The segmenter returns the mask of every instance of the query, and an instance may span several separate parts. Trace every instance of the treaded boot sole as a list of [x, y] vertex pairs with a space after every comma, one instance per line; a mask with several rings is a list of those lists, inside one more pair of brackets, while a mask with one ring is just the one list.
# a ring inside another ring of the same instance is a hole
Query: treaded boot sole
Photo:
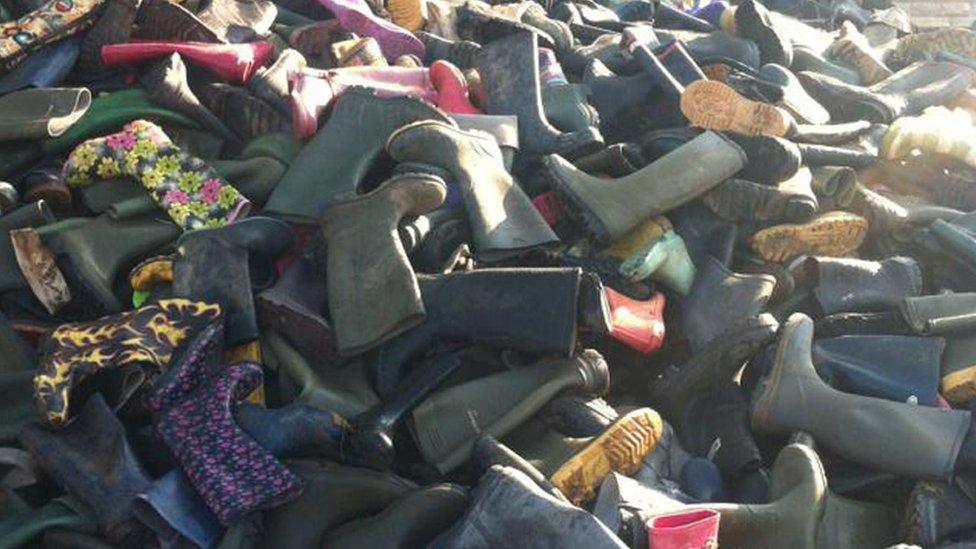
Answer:
[[593, 497], [604, 478], [612, 472], [628, 475], [635, 473], [642, 465], [645, 457], [655, 448], [663, 433], [663, 423], [657, 412], [648, 408], [643, 408], [631, 412], [618, 420], [582, 450], [566, 462], [552, 475], [550, 480], [573, 504], [578, 504]]
[[411, 32], [416, 32], [424, 29], [427, 17], [426, 18], [425, 0], [389, 0], [386, 6], [392, 20], [395, 24]]
[[748, 135], [762, 135], [783, 136], [788, 134], [795, 125], [787, 113], [775, 106], [747, 99], [725, 83], [712, 80], [699, 80], [688, 85], [680, 99], [680, 109], [693, 125], [719, 131], [731, 131]]
[[829, 212], [809, 222], [800, 224], [785, 224], [769, 227], [756, 232], [751, 241], [751, 248], [768, 262], [784, 262], [801, 255], [821, 255], [838, 257], [848, 255], [859, 247], [867, 234], [868, 224], [864, 218], [847, 212]]
[[937, 534], [934, 530], [935, 501], [943, 496], [944, 490], [936, 483], [925, 481], [917, 482], [909, 495], [901, 526], [903, 538], [908, 542], [928, 546], [938, 543]]
[[941, 379], [940, 386], [942, 395], [951, 403], [965, 404], [976, 397], [976, 364], [944, 375]]

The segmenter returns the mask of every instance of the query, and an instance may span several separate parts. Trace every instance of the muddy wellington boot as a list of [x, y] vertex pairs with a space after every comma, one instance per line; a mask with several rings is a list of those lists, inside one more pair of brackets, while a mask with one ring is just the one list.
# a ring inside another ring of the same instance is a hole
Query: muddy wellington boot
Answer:
[[705, 193], [738, 171], [745, 165], [746, 157], [741, 148], [726, 137], [713, 132], [706, 132], [631, 175], [611, 180], [597, 178], [586, 174], [558, 155], [551, 155], [545, 158], [546, 167], [556, 184], [556, 189], [565, 199], [573, 215], [584, 222], [587, 233], [598, 243], [606, 244], [621, 237], [644, 220], [667, 212]]
[[263, 549], [285, 546], [297, 549], [320, 549], [326, 534], [351, 521], [380, 513], [397, 499], [417, 489], [416, 484], [393, 474], [337, 464], [332, 462], [315, 460], [293, 460], [286, 462], [289, 468], [305, 480], [306, 487], [303, 493], [295, 500], [265, 512], [263, 540], [258, 546]]
[[[376, 388], [381, 397], [387, 398], [403, 378], [403, 369], [410, 360], [437, 338], [451, 339], [497, 345], [530, 353], [571, 357], [576, 344], [582, 270], [575, 268], [512, 268], [508, 269], [483, 269], [439, 275], [417, 275], [427, 315], [426, 322], [388, 342], [379, 348], [372, 362]], [[544, 319], [537, 314], [541, 306], [554, 313]]]
[[[266, 203], [264, 212], [274, 217], [281, 217], [291, 222], [307, 224], [316, 224], [323, 208], [333, 199], [354, 196], [371, 166], [382, 153], [387, 141], [396, 130], [409, 123], [429, 119], [450, 123], [446, 114], [425, 102], [410, 98], [380, 98], [366, 88], [353, 88], [342, 94], [335, 104], [328, 122], [296, 156]], [[327, 179], [319, 176], [324, 173], [331, 174]], [[357, 139], [350, 139], [350, 135], [356, 135]]]
[[[569, 359], [547, 359], [533, 365], [481, 378], [437, 392], [419, 405], [412, 413], [411, 427], [421, 453], [425, 460], [443, 473], [451, 472], [469, 458], [476, 440], [484, 433], [500, 438], [539, 410], [558, 393], [570, 389], [578, 389], [590, 394], [603, 395], [609, 387], [609, 371], [603, 357], [594, 350], [586, 350]], [[469, 420], [473, 417], [478, 418], [475, 424]]]
[[373, 192], [331, 205], [322, 213], [321, 226], [328, 250], [326, 271], [330, 317], [338, 351], [341, 356], [358, 355], [410, 329], [423, 321], [425, 312], [418, 285], [397, 231], [398, 224], [404, 216], [425, 214], [440, 206], [446, 195], [446, 186], [440, 178], [422, 174], [402, 174], [389, 179]]
[[444, 483], [423, 487], [400, 497], [381, 512], [370, 517], [353, 520], [330, 532], [325, 536], [323, 547], [330, 549], [353, 547], [379, 547], [407, 549], [423, 546], [455, 523], [467, 509], [469, 503], [468, 490], [462, 486]]
[[897, 541], [897, 516], [890, 508], [878, 504], [861, 502], [837, 496], [829, 490], [821, 461], [817, 453], [806, 445], [794, 443], [782, 449], [774, 462], [769, 496], [770, 504], [748, 504], [714, 503], [685, 506], [684, 510], [707, 509], [718, 511], [721, 517], [718, 540], [722, 547], [770, 549], [784, 547], [811, 549], [877, 547], [885, 547]]
[[834, 388], [845, 392], [886, 399], [898, 402], [912, 402], [924, 406], [936, 406], [939, 398], [940, 361], [947, 343], [941, 338], [935, 338], [895, 335], [849, 335], [817, 340], [813, 348], [812, 361], [819, 375]]
[[458, 186], [471, 224], [476, 256], [485, 261], [495, 261], [518, 255], [529, 249], [554, 245], [558, 238], [521, 188], [504, 168], [503, 158], [496, 141], [486, 133], [462, 131], [451, 125], [435, 121], [419, 121], [401, 128], [391, 135], [387, 144], [387, 150], [391, 157], [399, 162], [417, 162], [435, 166], [449, 172]]
[[37, 424], [26, 426], [20, 436], [21, 442], [32, 454], [45, 472], [72, 495], [90, 507], [98, 522], [100, 530], [112, 541], [123, 546], [137, 546], [147, 541], [149, 531], [137, 521], [132, 513], [132, 502], [135, 496], [146, 489], [151, 481], [127, 442], [124, 428], [100, 394], [95, 394], [87, 403], [74, 423], [55, 432]]
[[486, 44], [481, 51], [478, 68], [483, 79], [488, 102], [483, 106], [487, 114], [500, 114], [517, 115], [519, 119], [519, 139], [522, 152], [531, 155], [555, 153], [572, 158], [595, 152], [603, 145], [603, 138], [595, 128], [569, 133], [560, 132], [549, 123], [544, 114], [540, 84], [538, 37], [535, 33], [521, 31]]
[[[969, 411], [939, 409], [844, 393], [830, 387], [819, 378], [811, 360], [813, 322], [803, 314], [793, 314], [784, 325], [771, 371], [753, 393], [751, 417], [753, 428], [761, 432], [784, 433], [800, 430], [810, 433], [823, 445], [843, 458], [884, 471], [911, 477], [943, 479], [951, 477], [960, 446], [970, 427], [971, 420]], [[844, 421], [836, 421], [835, 414], [840, 414]]]
[[[64, 276], [72, 293], [71, 300], [77, 304], [87, 304], [104, 314], [118, 312], [126, 309], [114, 289], [117, 276], [147, 254], [172, 241], [180, 235], [179, 227], [158, 215], [153, 214], [130, 219], [116, 219], [107, 213], [95, 218], [72, 218], [39, 228], [34, 233], [54, 255], [58, 268]], [[31, 247], [29, 233], [15, 233], [13, 241], [21, 268], [34, 288], [49, 287], [43, 266], [28, 258], [31, 254], [27, 250]], [[38, 297], [50, 311], [55, 311], [65, 304], [47, 299], [49, 292], [41, 292]]]
[[291, 246], [294, 237], [290, 228], [285, 222], [264, 217], [251, 217], [221, 228], [199, 230], [186, 233], [177, 241], [177, 252], [173, 266], [173, 295], [220, 305], [226, 317], [226, 342], [229, 347], [257, 340], [258, 328], [253, 302], [253, 288], [269, 287], [275, 278], [273, 261]]

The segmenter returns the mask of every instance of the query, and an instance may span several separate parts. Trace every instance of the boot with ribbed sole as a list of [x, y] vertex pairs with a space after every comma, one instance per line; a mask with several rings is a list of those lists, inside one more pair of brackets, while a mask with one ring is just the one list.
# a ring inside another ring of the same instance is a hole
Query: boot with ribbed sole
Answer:
[[845, 256], [855, 251], [862, 243], [867, 233], [868, 222], [862, 217], [842, 211], [834, 211], [825, 213], [806, 223], [777, 225], [760, 230], [753, 235], [751, 242], [752, 249], [766, 260], [774, 262], [784, 262], [801, 255]]
[[547, 170], [555, 182], [557, 192], [562, 196], [572, 215], [581, 221], [588, 235], [598, 244], [606, 244], [621, 237], [646, 219], [659, 215], [690, 201], [711, 189], [745, 166], [746, 157], [741, 148], [726, 137], [713, 132], [707, 132], [638, 171], [619, 179], [601, 179], [584, 173], [558, 155], [549, 155], [545, 160]]
[[971, 417], [968, 411], [940, 409], [844, 393], [830, 387], [820, 379], [812, 363], [813, 322], [804, 314], [794, 314], [783, 325], [771, 370], [753, 392], [751, 406], [751, 423], [754, 429], [768, 433], [788, 433], [798, 430], [808, 432], [821, 444], [839, 456], [862, 465], [904, 476], [919, 478], [948, 478], [952, 476], [958, 452], [964, 438], [970, 430]]
[[710, 80], [702, 80], [690, 83], [681, 96], [680, 109], [693, 125], [713, 130], [728, 131], [749, 135], [758, 135], [785, 136], [795, 131], [796, 122], [787, 112], [775, 106], [746, 99], [731, 87], [723, 83]]

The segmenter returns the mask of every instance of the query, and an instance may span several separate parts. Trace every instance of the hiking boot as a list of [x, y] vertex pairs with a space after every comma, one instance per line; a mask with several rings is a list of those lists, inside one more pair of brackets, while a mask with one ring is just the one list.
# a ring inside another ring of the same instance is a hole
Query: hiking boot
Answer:
[[[730, 140], [714, 132], [707, 132], [631, 175], [612, 180], [601, 179], [587, 175], [558, 155], [550, 155], [545, 160], [547, 171], [555, 181], [557, 190], [575, 218], [580, 220], [588, 236], [599, 244], [606, 244], [621, 237], [645, 219], [662, 214], [699, 196], [741, 169], [745, 163], [745, 156], [741, 149]], [[690, 172], [685, 169], [692, 158], [709, 166], [708, 171]], [[664, 181], [674, 182], [680, 180], [682, 184], [656, 185]]]
[[[539, 75], [539, 56], [536, 33], [518, 32], [487, 44], [481, 51], [478, 68], [484, 83], [487, 101], [484, 107], [487, 114], [517, 115], [519, 119], [519, 138], [521, 149], [525, 154], [536, 155], [556, 153], [571, 157], [582, 156], [595, 151], [604, 143], [598, 131], [592, 128], [570, 133], [562, 133], [551, 126], [545, 117]], [[525, 93], [513, 94], [512, 89], [525, 90]]]
[[[818, 376], [811, 360], [813, 322], [805, 315], [795, 314], [783, 325], [772, 370], [756, 390], [752, 399], [752, 426], [762, 432], [786, 433], [799, 430], [810, 433], [828, 449], [840, 456], [857, 463], [904, 476], [930, 478], [950, 478], [961, 442], [970, 428], [970, 413], [964, 411], [939, 409], [843, 393], [825, 384]], [[846, 414], [843, 422], [835, 421], [834, 414]], [[847, 413], [854, 409], [859, 411], [855, 416]], [[891, 448], [900, 448], [900, 452], [891, 452]]]
[[756, 232], [751, 239], [752, 249], [766, 260], [781, 263], [801, 255], [845, 256], [853, 252], [861, 245], [866, 235], [868, 227], [867, 221], [862, 217], [842, 211], [825, 212], [807, 223], [798, 224], [785, 224], [769, 227]]
[[[504, 168], [502, 155], [496, 141], [486, 134], [478, 132], [465, 132], [452, 125], [435, 121], [421, 121], [401, 127], [392, 134], [387, 143], [387, 152], [398, 162], [417, 162], [434, 166], [449, 172], [458, 186], [471, 224], [474, 247], [477, 257], [488, 262], [520, 255], [533, 248], [550, 247], [559, 240], [521, 189]], [[443, 151], [453, 151], [450, 155]]]

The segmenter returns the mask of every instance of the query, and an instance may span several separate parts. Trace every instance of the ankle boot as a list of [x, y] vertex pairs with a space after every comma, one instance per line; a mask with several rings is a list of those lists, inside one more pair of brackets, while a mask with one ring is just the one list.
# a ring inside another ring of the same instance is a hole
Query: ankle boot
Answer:
[[[378, 394], [387, 397], [403, 378], [402, 370], [408, 361], [437, 338], [462, 340], [495, 344], [531, 353], [571, 356], [576, 343], [576, 324], [581, 273], [580, 269], [482, 269], [436, 276], [420, 275], [418, 279], [427, 315], [425, 323], [391, 341], [379, 349], [373, 364]], [[552, 322], [544, 322], [536, 313], [541, 306], [562, 312], [551, 317]]]
[[[224, 526], [247, 513], [279, 505], [298, 497], [305, 483], [240, 428], [233, 417], [234, 405], [259, 386], [262, 381], [262, 372], [259, 364], [241, 363], [223, 367], [220, 355], [224, 339], [222, 323], [219, 319], [205, 328], [188, 343], [182, 354], [156, 382], [148, 403], [156, 432], [172, 451], [191, 483]], [[235, 447], [234, 456], [228, 456], [221, 448]]]
[[446, 196], [446, 187], [440, 178], [415, 174], [403, 174], [390, 179], [375, 191], [328, 207], [323, 213], [321, 226], [328, 248], [327, 274], [330, 317], [338, 351], [343, 357], [360, 354], [410, 329], [423, 321], [425, 313], [419, 288], [396, 230], [402, 216], [426, 214], [441, 204]]
[[895, 515], [889, 508], [876, 504], [859, 502], [838, 496], [829, 491], [822, 464], [816, 452], [806, 446], [794, 443], [781, 450], [774, 463], [768, 504], [744, 504], [713, 503], [683, 507], [687, 510], [710, 509], [720, 513], [719, 544], [724, 547], [742, 548], [749, 547], [757, 548], [792, 547], [812, 549], [829, 547], [848, 548], [871, 546], [885, 546], [894, 542], [897, 536]]
[[[752, 426], [759, 431], [783, 433], [799, 430], [809, 432], [826, 447], [840, 456], [857, 463], [904, 476], [927, 478], [948, 478], [952, 475], [957, 453], [971, 423], [970, 412], [931, 408], [843, 393], [828, 386], [818, 377], [811, 361], [813, 322], [803, 314], [793, 314], [783, 327], [772, 371], [757, 388], [752, 400]], [[837, 422], [826, 410], [842, 414], [845, 421]]]
[[50, 431], [36, 424], [26, 426], [20, 436], [21, 443], [29, 450], [45, 473], [91, 509], [97, 520], [100, 529], [111, 541], [126, 546], [138, 546], [148, 541], [149, 533], [132, 515], [132, 502], [135, 496], [147, 488], [150, 481], [128, 444], [123, 426], [99, 393], [95, 394], [86, 404], [77, 418], [72, 424], [57, 431]]
[[[30, 227], [38, 227], [55, 221], [55, 217], [44, 201], [37, 201], [22, 206], [0, 216], [0, 235], [8, 235], [13, 230]], [[29, 289], [28, 283], [21, 271], [16, 260], [13, 244], [9, 237], [0, 239], [0, 295], [18, 289], [25, 290]]]
[[833, 119], [841, 121], [868, 120], [872, 122], [889, 123], [901, 116], [915, 114], [930, 106], [942, 104], [961, 94], [971, 87], [975, 77], [973, 71], [960, 71], [952, 63], [922, 62], [912, 65], [884, 80], [867, 88], [849, 85], [827, 76], [802, 71], [798, 76], [808, 92], [830, 112]]
[[[152, 368], [164, 369], [175, 349], [188, 337], [193, 335], [220, 314], [219, 306], [179, 299], [166, 299], [139, 309], [89, 322], [62, 324], [42, 343], [40, 349], [41, 357], [34, 381], [34, 393], [37, 409], [43, 420], [55, 427], [65, 425], [74, 414], [74, 408], [80, 405], [76, 400], [87, 398], [83, 390], [76, 399], [71, 397], [83, 384], [95, 384], [117, 393], [114, 406], [121, 407], [136, 389], [144, 377], [139, 366], [148, 363]], [[167, 331], [170, 337], [158, 338], [153, 335], [159, 330]], [[124, 377], [121, 381], [113, 378]]]
[[184, 114], [199, 122], [203, 127], [224, 139], [234, 142], [239, 142], [239, 137], [229, 129], [219, 117], [202, 105], [189, 86], [186, 66], [179, 54], [175, 53], [150, 65], [140, 78], [140, 83], [147, 91], [147, 95], [151, 101], [161, 106]]
[[776, 280], [771, 275], [757, 275], [734, 273], [719, 262], [713, 257], [709, 257], [701, 269], [689, 296], [682, 303], [682, 328], [693, 350], [699, 350], [729, 330], [739, 319], [754, 317], [762, 312], [772, 293]]
[[353, 520], [330, 532], [325, 536], [323, 548], [359, 547], [385, 547], [406, 549], [421, 546], [432, 541], [439, 534], [454, 524], [468, 507], [468, 490], [455, 484], [437, 484], [419, 489], [400, 497], [381, 512], [370, 517]]
[[[557, 153], [572, 157], [585, 155], [598, 149], [604, 142], [598, 131], [592, 128], [572, 133], [562, 133], [551, 126], [545, 117], [540, 86], [537, 34], [528, 32], [518, 32], [487, 44], [482, 49], [479, 60], [479, 71], [486, 86], [487, 102], [484, 106], [487, 114], [513, 114], [519, 116], [519, 137], [522, 151], [530, 155]], [[511, 90], [524, 90], [525, 93], [514, 94]]]
[[246, 84], [259, 67], [267, 65], [273, 52], [272, 46], [266, 42], [256, 42], [245, 44], [219, 44], [167, 42], [132, 42], [128, 43], [107, 45], [102, 48], [102, 62], [108, 67], [123, 67], [137, 64], [174, 53], [178, 53], [190, 62], [203, 68], [219, 78], [238, 84]]
[[841, 391], [900, 402], [910, 402], [925, 406], [936, 406], [938, 398], [940, 361], [945, 342], [942, 338], [936, 338], [890, 335], [850, 335], [840, 337], [816, 340], [812, 354], [813, 363], [819, 375], [834, 388]]
[[303, 549], [321, 548], [325, 534], [351, 521], [379, 513], [397, 499], [418, 488], [414, 483], [393, 474], [346, 466], [326, 461], [295, 460], [287, 462], [288, 466], [306, 482], [305, 491], [295, 500], [265, 512], [263, 540], [266, 544], [281, 543], [290, 548]]
[[811, 257], [802, 265], [814, 282], [813, 293], [824, 314], [861, 311], [882, 310], [897, 306], [904, 298], [918, 296], [922, 290], [922, 271], [914, 259], [906, 257], [892, 257], [879, 262], [847, 258]]
[[222, 532], [217, 519], [195, 491], [182, 470], [176, 468], [150, 484], [143, 492], [138, 494], [132, 504], [134, 515], [147, 527], [154, 531], [163, 545], [178, 546], [187, 540], [201, 547], [215, 546], [219, 542]]
[[372, 37], [378, 42], [387, 60], [393, 64], [401, 55], [415, 55], [423, 60], [425, 53], [424, 44], [418, 38], [408, 31], [385, 19], [376, 16], [364, 0], [318, 0], [320, 4], [333, 14], [345, 30], [364, 37]]
[[521, 189], [504, 169], [501, 153], [495, 141], [484, 134], [462, 131], [449, 124], [433, 121], [421, 121], [402, 127], [391, 135], [387, 144], [387, 152], [398, 162], [418, 162], [432, 165], [448, 171], [459, 186], [472, 229], [477, 256], [486, 261], [494, 261], [522, 253], [530, 248], [550, 246], [559, 240]]
[[[449, 388], [434, 394], [412, 411], [412, 428], [419, 448], [426, 461], [445, 473], [454, 469], [470, 457], [473, 445], [482, 432], [497, 437], [502, 436], [536, 412], [557, 393], [573, 387], [597, 395], [605, 393], [609, 385], [609, 375], [605, 361], [596, 351], [588, 350], [571, 359], [558, 359], [541, 362], [533, 366], [493, 375]], [[471, 425], [466, 418], [478, 416], [479, 427]]]
[[[707, 191], [745, 166], [745, 155], [739, 147], [719, 134], [707, 132], [644, 168], [628, 176], [614, 180], [603, 180], [585, 174], [557, 155], [549, 155], [545, 161], [548, 172], [556, 182], [557, 188], [577, 218], [581, 219], [589, 236], [599, 243], [607, 243], [622, 236], [643, 220], [666, 212], [689, 201]], [[685, 170], [691, 157], [708, 165], [709, 170], [691, 171]], [[680, 184], [664, 186], [651, 184], [660, 181], [674, 181], [679, 176]]]
[[372, 389], [365, 366], [362, 362], [353, 362], [337, 369], [333, 364], [319, 360], [310, 362], [290, 343], [281, 335], [271, 331], [267, 331], [262, 334], [262, 340], [266, 342], [266, 351], [263, 356], [268, 365], [279, 372], [279, 401], [306, 404], [322, 410], [332, 410], [343, 417], [350, 418], [356, 417], [379, 405], [380, 401]]
[[354, 462], [380, 469], [391, 469], [395, 464], [395, 451], [393, 443], [394, 430], [404, 415], [415, 407], [449, 376], [461, 366], [462, 360], [455, 354], [451, 353], [433, 358], [422, 363], [398, 386], [396, 391], [381, 405], [358, 416], [353, 420], [351, 433], [344, 443]]
[[345, 419], [333, 412], [316, 408], [308, 405], [294, 403], [275, 409], [266, 409], [260, 406], [244, 402], [234, 412], [235, 423], [262, 447], [276, 457], [281, 458], [316, 457], [338, 459], [342, 452], [341, 448], [343, 441], [348, 435], [349, 426]]
[[[626, 547], [607, 527], [589, 512], [554, 497], [540, 488], [527, 476], [517, 469], [495, 465], [491, 467], [481, 478], [471, 494], [472, 504], [462, 518], [450, 529], [436, 538], [431, 545], [449, 547], [501, 546], [511, 542], [514, 536], [520, 539], [519, 544], [529, 549], [578, 544], [582, 546], [619, 549]], [[512, 505], [512, 501], [520, 501], [521, 505]]]
[[6, 74], [16, 67], [30, 55], [47, 46], [86, 30], [95, 22], [100, 4], [94, 1], [82, 0], [69, 6], [60, 4], [56, 1], [47, 1], [31, 12], [16, 20], [5, 23], [5, 36], [0, 42], [0, 74]]
[[[344, 93], [336, 102], [328, 122], [298, 154], [272, 193], [265, 207], [267, 213], [294, 222], [309, 224], [316, 223], [318, 216], [330, 200], [354, 195], [371, 166], [382, 153], [388, 139], [399, 128], [412, 122], [431, 119], [449, 123], [444, 113], [420, 100], [408, 98], [379, 98], [367, 89], [355, 88]], [[316, 174], [331, 173], [326, 182]], [[348, 137], [354, 133], [358, 136], [355, 140]]]
[[173, 295], [218, 304], [225, 313], [227, 346], [235, 346], [258, 339], [258, 328], [253, 302], [253, 287], [268, 287], [274, 278], [273, 261], [291, 246], [293, 239], [291, 230], [284, 222], [262, 217], [252, 217], [221, 228], [195, 231], [184, 234], [177, 243], [177, 252], [173, 269]]
[[[135, 219], [117, 220], [106, 214], [94, 218], [73, 218], [39, 228], [35, 233], [53, 254], [59, 270], [64, 274], [76, 304], [83, 304], [103, 313], [121, 312], [124, 308], [114, 289], [117, 276], [147, 254], [173, 241], [179, 234], [179, 227], [154, 215]], [[42, 266], [30, 259], [26, 263], [18, 259], [25, 274], [33, 283], [32, 287], [42, 288], [49, 285]], [[14, 249], [22, 259], [30, 256], [28, 250], [31, 246], [25, 235], [18, 234], [13, 240]], [[43, 291], [39, 297], [46, 306], [58, 309], [64, 304], [51, 302]]]

